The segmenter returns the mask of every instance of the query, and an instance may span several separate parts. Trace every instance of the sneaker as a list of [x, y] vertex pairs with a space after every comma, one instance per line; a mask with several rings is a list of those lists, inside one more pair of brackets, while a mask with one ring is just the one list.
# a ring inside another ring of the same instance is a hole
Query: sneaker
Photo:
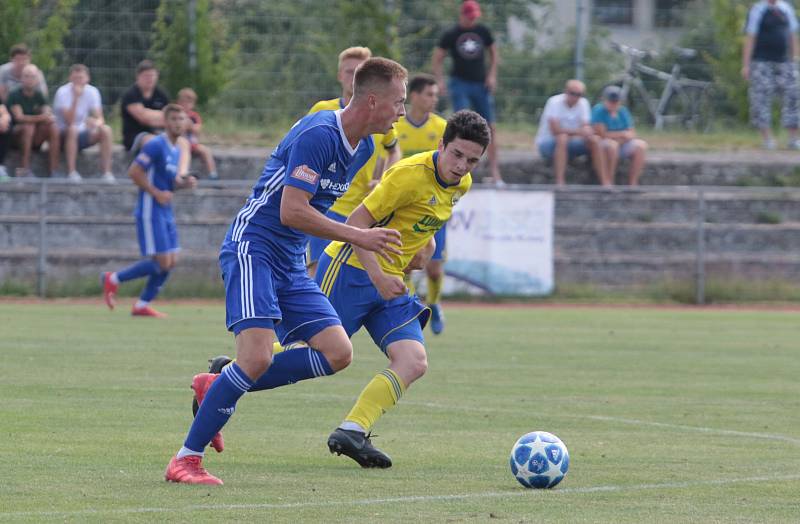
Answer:
[[228, 363], [232, 362], [231, 358], [225, 355], [222, 355], [209, 360], [209, 368], [208, 372], [214, 374], [219, 374], [222, 370]]
[[152, 308], [148, 305], [143, 307], [137, 307], [134, 305], [131, 312], [131, 316], [140, 316], [158, 318], [165, 318], [169, 315], [158, 311]]
[[444, 330], [445, 322], [444, 314], [440, 304], [431, 304], [429, 306], [431, 310], [431, 317], [430, 321], [431, 327], [432, 332], [437, 335], [441, 334]]
[[106, 183], [113, 184], [116, 182], [116, 179], [112, 172], [106, 172], [100, 177], [102, 181]]
[[103, 288], [103, 295], [105, 302], [109, 308], [109, 309], [113, 310], [115, 306], [115, 302], [116, 294], [118, 290], [118, 284], [114, 284], [111, 279], [112, 272], [104, 272], [101, 276], [101, 284]]
[[29, 179], [33, 179], [36, 177], [35, 176], [31, 170], [27, 168], [16, 168], [15, 173], [15, 178]]
[[[207, 392], [215, 380], [219, 377], [218, 373], [201, 373], [194, 376], [192, 382], [191, 387], [194, 392], [193, 405], [193, 414], [196, 416], [197, 411]], [[210, 444], [219, 454], [224, 450], [224, 439], [219, 431], [212, 439]]]
[[216, 485], [223, 485], [222, 480], [210, 474], [202, 466], [202, 457], [190, 455], [182, 458], [173, 457], [169, 463], [165, 472], [165, 480], [171, 482], [191, 484]]
[[10, 180], [11, 177], [9, 176], [5, 166], [1, 165], [0, 166], [0, 182], [4, 182]]
[[210, 180], [219, 180], [219, 176], [217, 172], [216, 171], [214, 172], [210, 172], [209, 175], [208, 174]]
[[72, 182], [76, 183], [80, 183], [83, 179], [79, 172], [75, 171], [71, 171], [67, 176], [67, 179]]
[[392, 466], [391, 458], [371, 444], [370, 436], [360, 432], [356, 431], [337, 428], [329, 437], [327, 442], [330, 452], [339, 455], [343, 454], [351, 458], [364, 468], [388, 468]]
[[766, 150], [776, 150], [777, 148], [777, 144], [774, 139], [770, 138], [771, 139], [765, 139], [762, 143], [762, 148]]

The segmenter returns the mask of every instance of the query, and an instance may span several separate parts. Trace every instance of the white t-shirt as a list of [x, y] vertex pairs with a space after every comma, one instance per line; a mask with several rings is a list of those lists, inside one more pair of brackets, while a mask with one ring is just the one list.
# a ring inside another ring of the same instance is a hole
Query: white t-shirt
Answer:
[[549, 119], [555, 119], [559, 123], [560, 127], [566, 130], [577, 130], [581, 127], [590, 123], [591, 117], [591, 109], [588, 100], [582, 96], [574, 106], [569, 107], [566, 102], [566, 94], [562, 93], [549, 98], [542, 113], [536, 138], [537, 146], [546, 140], [553, 138], [549, 123]]
[[[87, 84], [84, 89], [77, 103], [73, 124], [77, 126], [81, 131], [85, 129], [85, 122], [93, 109], [98, 109], [102, 112], [102, 102], [100, 92], [96, 87]], [[53, 109], [59, 129], [64, 130], [67, 126], [64, 117], [64, 112], [70, 109], [73, 102], [73, 90], [72, 83], [68, 83], [59, 87], [55, 95], [53, 105]]]

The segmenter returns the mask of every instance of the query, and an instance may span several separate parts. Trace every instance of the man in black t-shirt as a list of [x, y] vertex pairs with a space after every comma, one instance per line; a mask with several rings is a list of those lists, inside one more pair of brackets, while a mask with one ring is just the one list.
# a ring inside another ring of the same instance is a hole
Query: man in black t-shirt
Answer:
[[[458, 24], [450, 28], [443, 34], [434, 50], [432, 68], [443, 96], [449, 92], [453, 106], [453, 111], [464, 109], [473, 109], [481, 115], [489, 122], [492, 133], [492, 140], [487, 150], [492, 181], [497, 185], [504, 185], [499, 172], [493, 96], [497, 83], [498, 50], [491, 31], [485, 26], [476, 22], [481, 15], [480, 5], [474, 0], [465, 0], [461, 6]], [[448, 52], [452, 59], [452, 68], [448, 84], [444, 83], [443, 68], [443, 61]], [[488, 55], [488, 69], [485, 61]]]
[[773, 94], [777, 91], [783, 92], [782, 117], [782, 125], [787, 128], [790, 137], [788, 145], [789, 149], [800, 149], [800, 141], [798, 137], [798, 126], [800, 122], [800, 88], [798, 84], [798, 70], [795, 62], [800, 52], [798, 48], [798, 23], [793, 7], [785, 1], [763, 0], [752, 6], [749, 12], [745, 29], [746, 37], [744, 45], [742, 75], [749, 84], [750, 113], [752, 124], [761, 131], [764, 149], [775, 149], [776, 145], [771, 128], [771, 104]]
[[169, 96], [158, 85], [158, 71], [151, 60], [143, 60], [136, 68], [136, 82], [121, 98], [121, 112], [123, 127], [123, 142], [127, 151], [138, 150], [164, 128], [164, 118], [162, 109], [169, 103]]

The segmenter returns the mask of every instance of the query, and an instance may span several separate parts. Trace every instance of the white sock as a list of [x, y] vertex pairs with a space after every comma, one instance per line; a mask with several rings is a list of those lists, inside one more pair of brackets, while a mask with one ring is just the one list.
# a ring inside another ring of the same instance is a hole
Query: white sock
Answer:
[[203, 457], [205, 452], [197, 452], [183, 446], [176, 454], [178, 460], [187, 456], [198, 456]]
[[109, 278], [112, 284], [117, 285], [119, 285], [120, 282], [119, 281], [118, 276], [116, 272], [112, 272]]
[[139, 309], [147, 307], [149, 304], [150, 303], [145, 301], [139, 300], [136, 301], [134, 308]]
[[359, 433], [366, 434], [366, 429], [354, 422], [350, 421], [344, 421], [339, 427], [340, 429], [361, 432]]

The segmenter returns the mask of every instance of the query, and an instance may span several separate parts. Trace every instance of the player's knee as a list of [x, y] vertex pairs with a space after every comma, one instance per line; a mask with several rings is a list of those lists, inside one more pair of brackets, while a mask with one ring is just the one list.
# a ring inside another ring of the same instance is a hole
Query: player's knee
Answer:
[[427, 372], [428, 366], [428, 362], [426, 356], [422, 355], [413, 359], [409, 364], [409, 373], [413, 380], [416, 380], [420, 378]]
[[348, 344], [340, 344], [333, 348], [325, 352], [325, 356], [334, 372], [337, 372], [347, 367], [352, 361], [352, 346], [348, 340]]

